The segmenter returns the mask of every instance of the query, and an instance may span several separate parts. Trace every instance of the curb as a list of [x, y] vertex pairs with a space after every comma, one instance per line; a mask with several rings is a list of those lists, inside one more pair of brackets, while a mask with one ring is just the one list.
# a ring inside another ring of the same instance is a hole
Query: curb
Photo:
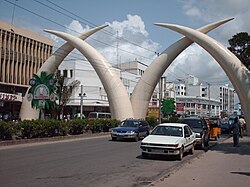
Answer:
[[10, 146], [15, 145], [19, 145], [33, 143], [51, 142], [55, 142], [65, 140], [70, 140], [86, 138], [93, 137], [101, 136], [105, 135], [109, 135], [111, 133], [109, 132], [103, 132], [99, 133], [86, 133], [78, 135], [74, 135], [58, 136], [54, 137], [40, 138], [27, 139], [13, 140], [0, 141], [0, 147]]

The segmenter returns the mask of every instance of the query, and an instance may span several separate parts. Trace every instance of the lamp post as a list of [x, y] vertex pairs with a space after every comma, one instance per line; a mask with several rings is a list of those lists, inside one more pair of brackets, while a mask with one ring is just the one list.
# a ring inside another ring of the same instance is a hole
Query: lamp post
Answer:
[[83, 98], [86, 97], [86, 93], [83, 93], [83, 85], [81, 85], [81, 93], [79, 94], [80, 100], [80, 119], [82, 119], [83, 111]]
[[208, 108], [209, 106], [209, 118], [211, 115], [211, 104], [210, 91], [210, 83], [208, 83], [208, 93], [209, 103]]

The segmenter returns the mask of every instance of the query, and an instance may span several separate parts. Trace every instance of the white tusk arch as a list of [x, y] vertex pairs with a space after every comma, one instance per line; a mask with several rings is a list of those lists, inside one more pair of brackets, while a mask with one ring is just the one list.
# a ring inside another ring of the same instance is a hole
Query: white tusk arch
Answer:
[[[154, 90], [160, 78], [175, 58], [185, 49], [190, 45], [190, 44], [194, 42], [192, 41], [186, 37], [183, 37], [163, 51], [150, 65], [145, 71], [144, 73], [138, 82], [135, 88], [131, 97], [131, 101], [134, 113], [134, 117], [137, 118], [145, 118], [150, 100]], [[233, 18], [229, 19], [225, 19], [205, 26], [198, 29], [201, 32], [206, 33], [227, 22], [232, 20]]]
[[[75, 48], [67, 42], [59, 48], [49, 57], [38, 71], [37, 74], [40, 75], [42, 71], [45, 71], [49, 73], [50, 74], [55, 73], [58, 67], [66, 56]], [[28, 90], [27, 90], [21, 106], [19, 117], [22, 119], [20, 120], [25, 120], [38, 119], [39, 117], [39, 110], [33, 109], [31, 106], [31, 104], [27, 99]], [[97, 27], [85, 32], [78, 37], [82, 39], [83, 40], [84, 40], [96, 32], [108, 26], [109, 25], [103, 25], [98, 27]]]
[[46, 30], [44, 31], [54, 34], [58, 36], [69, 42], [83, 54], [88, 60], [91, 64], [95, 70], [100, 79], [107, 94], [109, 102], [110, 109], [112, 117], [116, 119], [121, 120], [128, 118], [133, 118], [133, 112], [129, 97], [125, 88], [122, 82], [112, 66], [108, 63], [106, 59], [91, 46], [85, 42], [78, 38], [66, 33], [56, 31]]
[[[227, 75], [234, 87], [239, 97], [245, 116], [247, 127], [247, 129], [250, 129], [250, 104], [249, 106], [250, 100], [250, 72], [233, 53], [226, 48], [215, 40], [208, 36], [200, 32], [190, 28], [182, 26], [172, 24], [156, 23], [156, 25], [168, 28], [184, 35], [192, 40], [198, 44], [211, 54], [220, 65]], [[250, 135], [250, 131], [247, 131], [248, 135]]]

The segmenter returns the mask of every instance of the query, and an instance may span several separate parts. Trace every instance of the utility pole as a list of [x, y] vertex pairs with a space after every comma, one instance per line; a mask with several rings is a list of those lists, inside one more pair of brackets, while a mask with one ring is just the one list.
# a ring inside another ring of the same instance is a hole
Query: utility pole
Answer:
[[80, 119], [82, 119], [83, 111], [83, 97], [86, 97], [86, 95], [87, 94], [83, 93], [83, 85], [81, 85], [81, 93], [79, 94], [80, 98]]
[[209, 106], [209, 118], [211, 115], [211, 103], [210, 90], [210, 83], [208, 83], [208, 93], [209, 103], [208, 108]]
[[161, 109], [162, 95], [162, 76], [159, 81], [159, 124], [161, 124], [161, 115], [162, 117], [161, 113]]

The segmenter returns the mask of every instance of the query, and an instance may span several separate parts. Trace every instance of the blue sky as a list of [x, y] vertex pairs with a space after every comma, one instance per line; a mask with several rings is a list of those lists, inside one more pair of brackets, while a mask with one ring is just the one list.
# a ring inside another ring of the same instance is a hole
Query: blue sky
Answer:
[[[209, 33], [209, 35], [227, 47], [229, 39], [235, 34], [241, 32], [246, 32], [250, 33], [250, 23], [248, 19], [250, 16], [250, 0], [171, 0], [92, 0], [0, 0], [0, 19], [14, 24], [29, 30], [48, 36], [54, 40], [55, 48], [61, 45], [63, 41], [56, 37], [45, 33], [42, 29], [50, 29], [68, 32], [76, 35], [88, 29], [105, 23], [110, 25], [106, 29], [109, 33], [108, 35], [103, 32], [96, 33], [93, 37], [96, 41], [89, 39], [87, 41], [107, 58], [111, 64], [115, 64], [119, 62], [125, 62], [136, 59], [149, 65], [155, 57], [155, 52], [161, 52], [181, 37], [181, 35], [172, 31], [153, 25], [153, 23], [158, 22], [172, 23], [187, 26], [193, 28], [197, 28], [210, 23], [222, 19], [234, 17], [234, 20]], [[184, 78], [189, 74], [195, 75], [203, 81], [214, 83], [220, 83], [224, 84], [229, 83], [227, 77], [220, 67], [206, 51], [195, 44], [187, 49], [179, 56], [165, 73], [170, 81], [179, 78]], [[14, 7], [15, 2], [16, 3], [13, 20], [12, 19]], [[117, 41], [117, 30], [119, 39]], [[119, 58], [117, 60], [117, 50]], [[72, 32], [74, 29], [77, 33]], [[118, 51], [116, 47], [118, 44]]]

